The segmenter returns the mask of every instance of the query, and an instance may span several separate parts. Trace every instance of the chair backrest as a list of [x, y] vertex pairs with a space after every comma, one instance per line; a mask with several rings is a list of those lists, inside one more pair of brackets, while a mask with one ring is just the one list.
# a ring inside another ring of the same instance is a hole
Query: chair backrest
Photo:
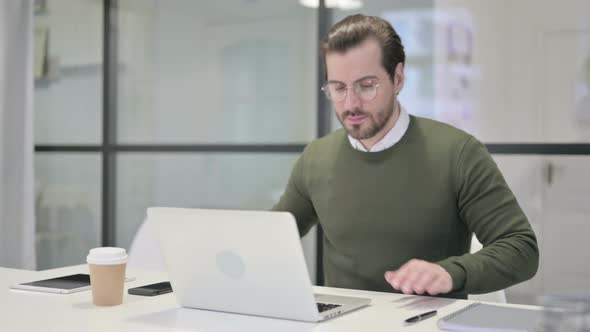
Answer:
[[[482, 294], [469, 294], [468, 297], [469, 300], [486, 302], [490, 302], [507, 303], [506, 295], [504, 290], [500, 290], [494, 292]], [[471, 253], [475, 253], [484, 247], [477, 239], [473, 234], [471, 244]]]
[[147, 218], [140, 226], [134, 238], [129, 250], [129, 254], [128, 267], [157, 271], [165, 271], [166, 269], [164, 261], [159, 244], [157, 240], [154, 227]]

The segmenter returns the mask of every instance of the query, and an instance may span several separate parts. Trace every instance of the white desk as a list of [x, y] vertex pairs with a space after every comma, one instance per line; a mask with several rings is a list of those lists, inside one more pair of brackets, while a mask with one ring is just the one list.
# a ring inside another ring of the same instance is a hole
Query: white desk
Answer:
[[[174, 293], [153, 297], [142, 297], [125, 294], [123, 305], [111, 307], [96, 307], [92, 305], [90, 291], [66, 295], [10, 290], [9, 285], [29, 281], [75, 273], [88, 273], [86, 265], [43, 271], [30, 271], [0, 268], [0, 330], [5, 331], [156, 331], [239, 331], [308, 332], [339, 331], [374, 331], [438, 331], [436, 324], [438, 318], [463, 307], [473, 301], [443, 299], [322, 287], [316, 287], [316, 291], [331, 294], [367, 297], [372, 298], [371, 306], [343, 315], [337, 318], [316, 324], [182, 308], [177, 304]], [[127, 275], [136, 277], [135, 281], [126, 284], [126, 288], [139, 286], [155, 282], [168, 280], [165, 273], [128, 269]], [[433, 309], [439, 310], [438, 315], [411, 326], [404, 326], [403, 320], [411, 316]]]

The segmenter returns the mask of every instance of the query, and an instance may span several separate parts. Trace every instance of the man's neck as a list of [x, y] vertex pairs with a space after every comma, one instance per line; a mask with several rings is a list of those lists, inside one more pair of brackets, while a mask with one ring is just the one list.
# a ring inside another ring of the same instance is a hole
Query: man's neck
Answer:
[[359, 141], [367, 151], [370, 151], [372, 147], [385, 137], [386, 134], [394, 127], [398, 120], [400, 115], [400, 106], [396, 99], [394, 103], [394, 111], [390, 118], [388, 121], [387, 125], [383, 127], [381, 131], [380, 131], [375, 135], [367, 139], [359, 140]]

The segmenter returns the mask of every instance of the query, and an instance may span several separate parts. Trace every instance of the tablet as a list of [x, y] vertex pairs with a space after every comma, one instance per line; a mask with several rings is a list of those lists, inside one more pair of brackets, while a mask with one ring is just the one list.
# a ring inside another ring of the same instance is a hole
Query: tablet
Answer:
[[[47, 279], [23, 283], [10, 286], [10, 288], [15, 289], [63, 294], [68, 294], [91, 289], [90, 282], [90, 276], [87, 274], [75, 274]], [[135, 279], [133, 278], [126, 277], [126, 283]]]

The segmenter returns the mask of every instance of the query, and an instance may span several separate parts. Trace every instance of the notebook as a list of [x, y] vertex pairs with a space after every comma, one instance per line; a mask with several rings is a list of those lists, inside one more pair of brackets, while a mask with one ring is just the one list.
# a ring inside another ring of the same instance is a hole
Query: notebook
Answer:
[[442, 318], [438, 322], [438, 327], [444, 331], [495, 332], [534, 332], [539, 331], [543, 314], [542, 310], [498, 306], [476, 302], [464, 308]]

